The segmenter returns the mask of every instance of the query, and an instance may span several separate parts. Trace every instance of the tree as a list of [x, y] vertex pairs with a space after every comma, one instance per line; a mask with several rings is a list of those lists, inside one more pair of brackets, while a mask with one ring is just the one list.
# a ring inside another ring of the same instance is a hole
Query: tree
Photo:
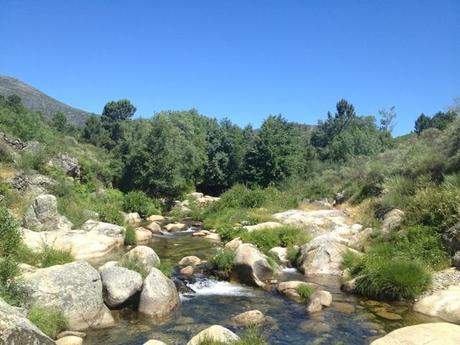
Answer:
[[129, 119], [133, 116], [137, 109], [132, 105], [130, 101], [126, 99], [121, 100], [108, 102], [104, 107], [102, 114], [103, 118], [108, 118], [113, 121], [120, 121], [118, 120], [124, 121]]
[[66, 115], [62, 112], [57, 112], [52, 116], [51, 123], [52, 127], [61, 132], [67, 131], [66, 130], [68, 126], [68, 121]]
[[395, 119], [396, 117], [395, 106], [391, 106], [388, 110], [384, 108], [380, 109], [379, 108], [380, 122], [380, 129], [387, 132], [391, 133], [393, 131], [395, 124], [396, 126]]
[[100, 116], [93, 115], [88, 118], [82, 131], [82, 138], [87, 142], [100, 147], [104, 147], [111, 141], [108, 131], [102, 126], [102, 122]]
[[446, 129], [448, 125], [452, 123], [457, 117], [458, 116], [454, 111], [450, 110], [446, 112], [439, 111], [441, 112], [438, 112], [432, 117], [431, 122], [431, 126], [438, 129], [442, 130]]
[[416, 119], [415, 124], [415, 133], [418, 135], [420, 135], [422, 131], [431, 127], [431, 119], [423, 113]]

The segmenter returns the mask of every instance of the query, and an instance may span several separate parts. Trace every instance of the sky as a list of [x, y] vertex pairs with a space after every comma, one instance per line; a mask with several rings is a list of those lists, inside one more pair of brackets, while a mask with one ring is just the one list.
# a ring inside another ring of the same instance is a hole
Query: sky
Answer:
[[359, 115], [377, 115], [380, 108], [395, 106], [397, 114], [396, 136], [410, 132], [417, 116], [422, 112], [431, 115], [440, 110], [445, 110], [460, 93], [460, 1], [456, 0], [346, 0], [181, 0], [144, 1], [138, 0], [55, 0], [0, 0], [0, 74], [16, 77], [65, 103], [91, 112], [100, 113], [106, 101], [128, 98], [138, 109], [136, 116], [148, 117], [161, 110], [181, 110], [195, 108], [203, 114], [219, 118], [227, 117], [239, 125], [251, 124], [257, 128], [269, 114], [281, 114], [291, 121], [314, 124], [335, 108], [335, 103], [343, 97], [351, 102]]

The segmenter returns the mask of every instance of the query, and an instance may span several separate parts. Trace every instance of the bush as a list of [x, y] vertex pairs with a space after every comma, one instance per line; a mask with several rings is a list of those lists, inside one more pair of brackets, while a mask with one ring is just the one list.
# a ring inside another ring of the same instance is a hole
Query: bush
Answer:
[[28, 319], [47, 335], [52, 338], [55, 339], [57, 335], [68, 327], [68, 322], [66, 318], [61, 311], [56, 308], [46, 306], [34, 305], [29, 311], [28, 315]]
[[222, 250], [215, 255], [215, 256], [210, 259], [210, 263], [212, 267], [216, 270], [221, 272], [226, 276], [228, 277], [232, 271], [235, 254], [233, 251], [229, 250]]
[[98, 207], [97, 207], [96, 211], [99, 215], [99, 219], [103, 222], [105, 222], [119, 225], [123, 225], [124, 223], [124, 219], [121, 213], [119, 208], [115, 205], [109, 204], [105, 204]]
[[139, 258], [135, 257], [128, 257], [124, 256], [120, 262], [120, 266], [124, 267], [128, 269], [139, 273], [142, 277], [144, 279], [146, 278], [149, 272], [147, 270], [145, 266]]
[[127, 246], [133, 246], [137, 244], [136, 233], [135, 229], [131, 226], [130, 225], [126, 227], [126, 229], [124, 239], [124, 245]]
[[305, 284], [302, 284], [298, 286], [296, 290], [303, 302], [304, 301], [306, 304], [310, 299], [315, 290], [314, 288], [309, 285]]
[[143, 218], [147, 217], [153, 214], [160, 214], [158, 205], [150, 198], [143, 192], [139, 191], [131, 191], [125, 195], [123, 203], [123, 210], [126, 212], [137, 212]]
[[9, 257], [16, 254], [17, 251], [21, 242], [21, 236], [19, 232], [19, 228], [16, 222], [5, 207], [0, 206], [0, 256], [5, 257]]
[[401, 176], [393, 176], [386, 179], [384, 183], [384, 190], [383, 203], [386, 207], [391, 208], [397, 208], [402, 209], [406, 208], [410, 201], [410, 199], [416, 191], [417, 185], [416, 181], [412, 178]]

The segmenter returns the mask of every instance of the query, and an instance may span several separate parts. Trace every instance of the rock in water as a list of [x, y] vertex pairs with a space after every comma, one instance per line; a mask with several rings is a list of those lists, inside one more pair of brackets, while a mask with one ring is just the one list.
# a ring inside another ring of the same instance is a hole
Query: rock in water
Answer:
[[226, 343], [231, 343], [239, 340], [240, 339], [236, 334], [224, 327], [218, 325], [214, 325], [208, 328], [207, 328], [199, 333], [190, 340], [186, 345], [200, 345], [204, 340], [210, 341]]
[[268, 262], [266, 256], [259, 251], [256, 246], [249, 244], [242, 244], [237, 249], [235, 253], [234, 264], [232, 274], [232, 279], [234, 279], [248, 285], [263, 287], [267, 284], [265, 282], [273, 278], [275, 272]]
[[157, 320], [161, 320], [169, 316], [174, 309], [180, 305], [179, 295], [172, 280], [168, 279], [161, 271], [155, 268], [152, 268], [149, 274], [146, 278], [144, 282], [140, 298], [139, 311], [140, 312]]
[[68, 320], [70, 329], [75, 330], [84, 330], [90, 328], [102, 328], [112, 326], [114, 321], [110, 312], [103, 302], [102, 291], [102, 284], [100, 276], [98, 272], [86, 262], [79, 261], [67, 264], [54, 266], [48, 268], [38, 269], [32, 272], [23, 274], [21, 282], [30, 294], [29, 305], [36, 304], [55, 307], [62, 311]]
[[103, 287], [103, 294], [105, 303], [110, 307], [115, 307], [122, 304], [139, 291], [141, 290], [143, 282], [142, 277], [139, 273], [136, 272], [123, 267], [115, 266], [103, 268], [100, 271]]
[[252, 310], [239, 314], [232, 318], [232, 321], [237, 325], [247, 327], [259, 325], [263, 324], [265, 321], [265, 317], [263, 313], [261, 311], [257, 310]]
[[438, 317], [450, 322], [460, 324], [460, 285], [454, 285], [445, 290], [440, 290], [429, 296], [423, 298], [414, 304], [414, 310], [427, 315]]
[[431, 323], [415, 325], [415, 326], [404, 327], [391, 332], [383, 337], [372, 342], [371, 345], [418, 345], [422, 344], [437, 345], [456, 345], [460, 344], [460, 326], [442, 322], [440, 323]]
[[201, 264], [201, 259], [196, 256], [187, 256], [185, 257], [184, 257], [180, 260], [179, 265], [184, 266], [196, 266]]
[[0, 298], [0, 345], [53, 345], [56, 343], [47, 336], [23, 315], [13, 307], [8, 304]]

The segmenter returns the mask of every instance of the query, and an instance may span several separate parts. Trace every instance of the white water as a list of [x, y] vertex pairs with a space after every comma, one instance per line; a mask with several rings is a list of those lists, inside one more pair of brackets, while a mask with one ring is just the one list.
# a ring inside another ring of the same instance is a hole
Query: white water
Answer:
[[298, 272], [296, 268], [290, 268], [286, 267], [282, 269], [282, 272], [285, 273], [296, 273]]
[[[190, 295], [195, 296], [208, 296], [212, 295], [225, 296], [253, 296], [251, 289], [240, 285], [224, 281], [218, 281], [214, 280], [204, 279], [205, 280], [200, 280], [192, 284], [188, 284], [188, 287], [192, 289], [195, 293]], [[189, 295], [181, 297], [186, 300]]]

